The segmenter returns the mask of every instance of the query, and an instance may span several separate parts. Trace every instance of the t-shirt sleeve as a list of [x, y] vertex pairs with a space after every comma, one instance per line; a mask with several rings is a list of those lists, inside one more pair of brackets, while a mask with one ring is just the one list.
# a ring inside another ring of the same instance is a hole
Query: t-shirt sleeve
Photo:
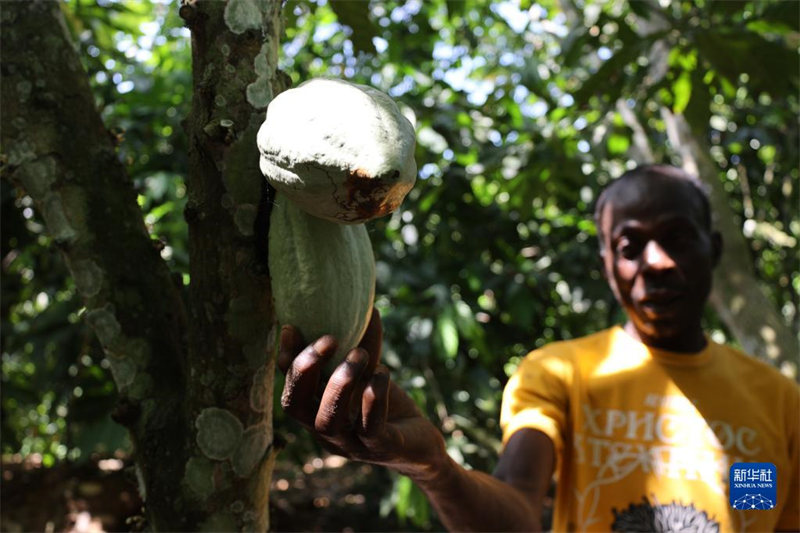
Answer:
[[573, 365], [564, 357], [537, 350], [525, 358], [504, 389], [500, 423], [503, 430], [503, 443], [505, 444], [513, 433], [523, 428], [536, 429], [546, 434], [553, 442], [557, 456], [561, 458], [568, 414], [569, 402], [568, 394]]
[[800, 410], [800, 390], [792, 383], [793, 387], [790, 401], [788, 406], [790, 415], [789, 446], [789, 454], [792, 467], [785, 475], [789, 485], [786, 501], [775, 527], [776, 531], [800, 531], [800, 422], [797, 415]]

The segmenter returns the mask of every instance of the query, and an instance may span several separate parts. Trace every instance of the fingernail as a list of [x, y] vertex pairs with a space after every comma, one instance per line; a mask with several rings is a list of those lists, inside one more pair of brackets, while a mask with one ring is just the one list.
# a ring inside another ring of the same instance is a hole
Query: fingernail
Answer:
[[316, 352], [321, 355], [325, 354], [328, 352], [332, 353], [336, 351], [337, 345], [337, 341], [331, 336], [327, 335], [320, 338], [314, 342], [313, 347]]
[[346, 357], [346, 361], [351, 364], [356, 365], [361, 365], [366, 363], [367, 357], [366, 352], [361, 349], [354, 349], [349, 352]]

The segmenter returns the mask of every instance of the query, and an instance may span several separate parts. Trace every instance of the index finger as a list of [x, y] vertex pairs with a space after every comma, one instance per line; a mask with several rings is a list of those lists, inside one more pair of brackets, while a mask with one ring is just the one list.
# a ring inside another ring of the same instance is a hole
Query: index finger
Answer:
[[312, 425], [318, 405], [318, 399], [315, 398], [319, 385], [321, 368], [328, 359], [336, 352], [337, 342], [332, 336], [327, 335], [320, 338], [301, 352], [292, 362], [287, 372], [283, 392], [281, 398], [281, 404], [285, 411], [300, 422], [308, 426]]
[[369, 324], [358, 346], [363, 349], [369, 354], [369, 358], [366, 369], [363, 375], [368, 380], [371, 376], [377, 365], [380, 359], [382, 344], [382, 322], [378, 310], [373, 307]]
[[278, 358], [277, 360], [278, 366], [284, 374], [288, 371], [292, 362], [305, 346], [303, 338], [298, 329], [291, 325], [285, 325], [281, 327], [280, 338], [280, 342]]

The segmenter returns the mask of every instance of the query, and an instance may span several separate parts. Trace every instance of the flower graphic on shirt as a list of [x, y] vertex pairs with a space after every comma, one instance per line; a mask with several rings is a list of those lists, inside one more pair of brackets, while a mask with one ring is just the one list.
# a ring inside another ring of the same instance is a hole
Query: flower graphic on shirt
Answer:
[[657, 500], [652, 504], [644, 495], [640, 504], [630, 504], [627, 509], [619, 511], [616, 508], [612, 509], [615, 518], [611, 527], [614, 532], [640, 532], [645, 531], [660, 532], [719, 533], [720, 524], [708, 516], [705, 511], [695, 508], [693, 504], [686, 506], [674, 501], [669, 504], [659, 504]]

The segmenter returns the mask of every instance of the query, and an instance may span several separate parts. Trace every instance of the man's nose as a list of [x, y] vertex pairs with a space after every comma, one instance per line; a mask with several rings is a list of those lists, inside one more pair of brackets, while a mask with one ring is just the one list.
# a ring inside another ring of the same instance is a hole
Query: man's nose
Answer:
[[676, 265], [674, 261], [667, 251], [655, 240], [650, 240], [646, 245], [643, 252], [643, 260], [644, 268], [649, 270], [658, 271], [669, 270], [675, 268]]

